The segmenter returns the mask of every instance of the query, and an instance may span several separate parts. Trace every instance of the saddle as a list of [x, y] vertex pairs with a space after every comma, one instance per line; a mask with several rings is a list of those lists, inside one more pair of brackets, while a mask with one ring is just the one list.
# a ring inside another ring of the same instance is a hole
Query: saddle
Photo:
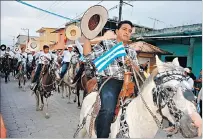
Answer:
[[[120, 108], [121, 103], [120, 105], [121, 100], [123, 103], [126, 99], [130, 98], [134, 98], [135, 97], [134, 93], [135, 95], [135, 82], [134, 84], [131, 80], [132, 73], [130, 72], [125, 72], [124, 76], [124, 80], [122, 89], [120, 93], [117, 101], [117, 105], [115, 111], [115, 116], [117, 116]], [[90, 79], [87, 83], [87, 88], [88, 94], [96, 90], [97, 84], [97, 80], [95, 76], [94, 78]]]

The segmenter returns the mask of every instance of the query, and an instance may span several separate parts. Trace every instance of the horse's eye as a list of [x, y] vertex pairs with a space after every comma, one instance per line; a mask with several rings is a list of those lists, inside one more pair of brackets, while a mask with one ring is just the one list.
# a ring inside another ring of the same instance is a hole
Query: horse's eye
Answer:
[[166, 90], [171, 92], [172, 91], [174, 90], [170, 87], [166, 87]]

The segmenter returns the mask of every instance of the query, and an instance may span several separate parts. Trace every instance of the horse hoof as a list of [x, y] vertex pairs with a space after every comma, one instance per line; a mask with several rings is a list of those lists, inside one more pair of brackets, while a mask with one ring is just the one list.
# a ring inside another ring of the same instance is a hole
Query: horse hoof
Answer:
[[48, 113], [46, 113], [45, 116], [46, 119], [49, 119], [50, 117]]
[[40, 108], [38, 107], [37, 106], [36, 111], [40, 111]]
[[74, 103], [76, 103], [76, 100], [74, 100]]
[[65, 96], [68, 97], [68, 95]]
[[40, 111], [42, 111], [44, 106], [43, 105], [40, 107]]
[[78, 106], [78, 109], [81, 109], [81, 106]]

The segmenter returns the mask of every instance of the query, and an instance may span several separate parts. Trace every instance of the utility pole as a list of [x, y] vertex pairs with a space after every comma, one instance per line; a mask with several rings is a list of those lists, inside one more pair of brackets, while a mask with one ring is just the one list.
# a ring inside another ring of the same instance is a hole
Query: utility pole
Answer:
[[[22, 28], [22, 30], [25, 30], [23, 31], [27, 30], [28, 36], [27, 42], [27, 46], [28, 48], [29, 38], [29, 29], [25, 28], [26, 29]], [[27, 49], [27, 48], [26, 47], [26, 49]]]
[[124, 0], [120, 0], [119, 7], [119, 21], [117, 22], [120, 22], [122, 17], [122, 8], [123, 4], [126, 4], [132, 7], [134, 6], [128, 3], [122, 1]]
[[23, 31], [27, 30], [28, 35], [28, 39], [27, 42], [29, 42], [29, 29], [25, 28], [26, 29], [22, 28], [22, 30], [25, 30]]

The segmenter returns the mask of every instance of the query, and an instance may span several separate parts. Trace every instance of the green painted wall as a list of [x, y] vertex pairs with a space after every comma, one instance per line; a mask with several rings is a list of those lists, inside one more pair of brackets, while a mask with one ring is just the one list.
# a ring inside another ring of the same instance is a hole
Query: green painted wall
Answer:
[[[173, 53], [173, 56], [186, 56], [187, 58], [188, 52], [188, 45], [176, 44], [169, 43], [165, 42], [156, 42], [156, 46], [157, 46], [162, 49]], [[198, 39], [195, 43], [195, 46], [193, 58], [193, 66], [192, 64], [193, 73], [196, 75], [194, 76], [199, 76], [199, 73], [202, 68], [202, 41]], [[161, 60], [164, 61], [165, 61], [165, 55], [163, 55], [162, 57], [161, 55]]]

